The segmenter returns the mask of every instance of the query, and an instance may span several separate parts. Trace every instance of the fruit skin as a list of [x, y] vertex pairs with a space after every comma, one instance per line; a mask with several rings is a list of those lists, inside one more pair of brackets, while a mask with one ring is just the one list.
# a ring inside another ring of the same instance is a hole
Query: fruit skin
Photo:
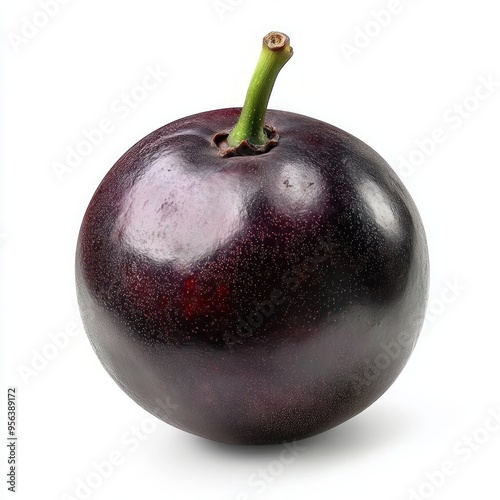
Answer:
[[211, 139], [218, 132], [231, 130], [240, 115], [240, 107], [200, 113], [168, 124], [145, 137], [122, 156], [101, 182], [89, 205], [81, 225], [76, 254], [77, 295], [89, 340], [106, 370], [131, 398], [162, 420], [187, 431], [217, 441], [238, 444], [270, 444], [304, 438], [327, 430], [354, 416], [378, 399], [396, 379], [412, 352], [422, 324], [428, 294], [429, 266], [425, 232], [414, 202], [394, 172], [376, 152], [355, 137], [331, 125], [298, 114], [268, 110], [265, 124], [277, 128], [280, 143], [265, 155], [221, 158]]

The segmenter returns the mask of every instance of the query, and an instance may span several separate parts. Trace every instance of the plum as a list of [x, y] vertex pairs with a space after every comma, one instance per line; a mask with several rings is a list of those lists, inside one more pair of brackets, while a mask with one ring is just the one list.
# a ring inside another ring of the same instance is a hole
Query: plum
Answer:
[[387, 390], [402, 370], [415, 346], [423, 321], [428, 292], [429, 264], [425, 232], [417, 208], [399, 178], [381, 156], [359, 139], [327, 123], [298, 114], [266, 109], [276, 75], [293, 53], [287, 36], [273, 31], [265, 37], [262, 52], [243, 107], [214, 110], [182, 118], [156, 130], [129, 149], [108, 172], [92, 198], [81, 224], [76, 253], [77, 295], [88, 337], [99, 359], [118, 385], [135, 401], [158, 418], [185, 431], [217, 441], [236, 444], [272, 444], [300, 439], [328, 430], [364, 410]]

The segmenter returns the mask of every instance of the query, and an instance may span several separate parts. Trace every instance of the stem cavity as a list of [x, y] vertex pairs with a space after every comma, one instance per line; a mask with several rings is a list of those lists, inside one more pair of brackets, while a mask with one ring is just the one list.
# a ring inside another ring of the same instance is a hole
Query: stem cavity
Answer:
[[218, 146], [222, 156], [228, 156], [258, 154], [266, 152], [277, 144], [279, 137], [275, 130], [265, 127], [264, 120], [270, 96], [278, 74], [282, 68], [293, 55], [293, 50], [288, 36], [279, 32], [271, 32], [263, 38], [262, 50], [248, 88], [244, 105], [237, 123], [229, 134], [217, 134], [214, 138], [214, 142]]

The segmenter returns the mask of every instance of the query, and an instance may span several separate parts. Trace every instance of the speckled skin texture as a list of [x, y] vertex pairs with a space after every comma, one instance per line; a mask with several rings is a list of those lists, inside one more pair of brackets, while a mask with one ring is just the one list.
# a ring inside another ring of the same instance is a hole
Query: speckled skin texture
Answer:
[[277, 128], [280, 143], [265, 155], [221, 158], [211, 139], [216, 133], [233, 128], [240, 113], [239, 107], [196, 114], [162, 127], [140, 141], [118, 160], [99, 186], [90, 203], [81, 226], [76, 255], [77, 294], [87, 334], [103, 366], [126, 393], [148, 411], [176, 427], [213, 440], [238, 444], [270, 444], [304, 438], [325, 431], [356, 415], [380, 397], [396, 379], [409, 358], [419, 334], [427, 300], [429, 265], [424, 228], [410, 195], [385, 161], [362, 141], [330, 125], [298, 114], [268, 110], [265, 124]]

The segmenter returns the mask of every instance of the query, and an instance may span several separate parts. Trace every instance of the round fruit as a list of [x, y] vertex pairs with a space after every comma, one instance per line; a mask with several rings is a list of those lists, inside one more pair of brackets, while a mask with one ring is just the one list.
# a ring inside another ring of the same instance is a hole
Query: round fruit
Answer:
[[[409, 358], [419, 334], [427, 298], [429, 265], [425, 234], [419, 214], [409, 194], [387, 163], [366, 144], [332, 125], [297, 114], [265, 109], [271, 89], [264, 98], [265, 129], [257, 119], [260, 139], [243, 127], [243, 138], [234, 132], [243, 120], [250, 93], [244, 107], [210, 111], [181, 119], [152, 132], [124, 154], [107, 174], [91, 200], [81, 226], [76, 255], [77, 292], [86, 331], [101, 362], [121, 388], [149, 412], [180, 429], [218, 441], [242, 444], [268, 444], [299, 439], [322, 432], [351, 418], [379, 398], [396, 379]], [[263, 52], [272, 60], [291, 48], [285, 36], [274, 32], [266, 37]]]

